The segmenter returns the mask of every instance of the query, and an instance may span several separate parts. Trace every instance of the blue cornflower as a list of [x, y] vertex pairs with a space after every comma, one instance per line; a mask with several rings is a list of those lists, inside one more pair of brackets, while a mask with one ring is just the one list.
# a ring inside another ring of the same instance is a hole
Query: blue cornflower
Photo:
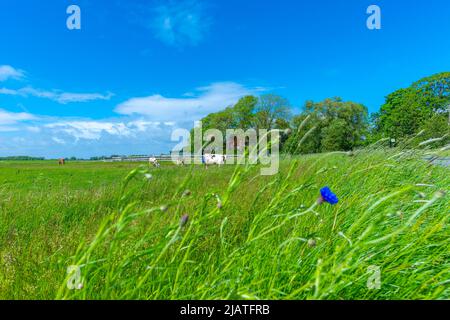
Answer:
[[338, 197], [332, 192], [328, 186], [326, 186], [320, 190], [321, 196], [319, 199], [319, 204], [326, 202], [331, 203], [329, 204], [334, 205], [338, 203]]

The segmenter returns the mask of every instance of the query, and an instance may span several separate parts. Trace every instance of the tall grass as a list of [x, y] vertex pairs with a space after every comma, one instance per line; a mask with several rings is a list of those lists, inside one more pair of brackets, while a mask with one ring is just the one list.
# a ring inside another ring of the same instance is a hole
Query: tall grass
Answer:
[[[260, 167], [233, 166], [205, 169], [198, 166], [179, 168], [167, 165], [157, 169], [130, 164], [70, 163], [64, 168], [45, 162], [28, 165], [20, 163], [2, 163], [0, 194], [0, 298], [81, 299], [448, 299], [450, 295], [449, 169], [423, 161], [424, 151], [405, 149], [385, 149], [375, 146], [355, 153], [335, 153], [283, 159], [277, 176], [259, 176]], [[315, 204], [322, 186], [328, 186], [340, 197], [337, 206]], [[66, 284], [74, 278], [66, 269], [70, 266], [79, 266], [82, 286], [71, 291]], [[372, 267], [380, 268], [381, 288], [368, 288]]]

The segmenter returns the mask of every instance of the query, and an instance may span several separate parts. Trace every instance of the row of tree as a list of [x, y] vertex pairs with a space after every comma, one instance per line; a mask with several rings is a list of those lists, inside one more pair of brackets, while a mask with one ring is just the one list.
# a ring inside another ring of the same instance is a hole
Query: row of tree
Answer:
[[0, 161], [30, 161], [45, 160], [45, 158], [44, 157], [40, 157], [22, 156], [8, 156], [6, 157], [0, 157]]
[[338, 97], [326, 99], [320, 102], [307, 101], [301, 113], [297, 115], [293, 115], [291, 106], [288, 100], [278, 95], [269, 94], [258, 97], [248, 96], [241, 98], [236, 104], [216, 113], [209, 114], [202, 121], [203, 130], [217, 129], [225, 133], [227, 129], [269, 129], [278, 129], [283, 130], [281, 151], [294, 154], [315, 153], [343, 150], [348, 151], [383, 138], [399, 139], [411, 136], [421, 132], [423, 137], [437, 138], [449, 134], [450, 114], [450, 71], [424, 78], [414, 83], [408, 88], [398, 90], [388, 95], [385, 102], [379, 111], [369, 116], [367, 108], [362, 104], [350, 101], [344, 101]]
[[413, 84], [409, 87], [395, 91], [387, 96], [384, 105], [381, 106], [380, 111], [372, 115], [371, 120], [373, 139], [377, 139], [381, 137], [386, 137], [401, 138], [410, 136], [418, 133], [424, 130], [424, 135], [433, 138], [447, 134], [449, 133], [450, 109], [450, 72], [445, 72], [421, 79]]

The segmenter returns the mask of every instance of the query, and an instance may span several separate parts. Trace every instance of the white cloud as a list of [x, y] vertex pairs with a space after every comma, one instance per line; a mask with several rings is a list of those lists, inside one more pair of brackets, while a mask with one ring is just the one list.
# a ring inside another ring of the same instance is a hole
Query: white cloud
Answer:
[[24, 71], [16, 69], [11, 66], [7, 65], [1, 65], [0, 68], [0, 81], [5, 81], [9, 79], [13, 79], [17, 80], [22, 78], [26, 75], [24, 75]]
[[61, 104], [64, 104], [76, 102], [87, 102], [97, 100], [108, 100], [114, 95], [111, 93], [104, 94], [94, 93], [76, 93], [53, 91], [48, 91], [44, 90], [36, 89], [32, 87], [27, 87], [16, 90], [4, 88], [0, 88], [0, 94], [9, 95], [19, 95], [25, 97], [31, 96], [48, 99], [55, 101]]
[[131, 120], [121, 119], [115, 120], [101, 120], [97, 121], [93, 120], [72, 120], [51, 122], [43, 125], [44, 128], [55, 134], [58, 133], [66, 135], [75, 138], [75, 141], [82, 140], [99, 140], [107, 136], [114, 136], [114, 137], [131, 139], [136, 138], [139, 133], [151, 133], [162, 129], [161, 123], [159, 122], [148, 121], [144, 119]]
[[174, 46], [197, 45], [204, 37], [208, 30], [210, 23], [210, 19], [206, 13], [203, 2], [198, 0], [183, 0], [179, 1], [171, 1], [154, 9], [155, 13], [154, 19], [151, 25], [155, 33], [155, 37], [167, 45]]
[[110, 99], [113, 95], [112, 93], [108, 93], [105, 95], [97, 93], [63, 93], [58, 95], [57, 101], [63, 104], [73, 102], [85, 102], [97, 100], [110, 100]]
[[17, 127], [13, 126], [6, 126], [0, 125], [0, 132], [14, 132], [20, 130]]
[[[114, 95], [108, 92], [107, 94], [93, 93], [79, 93], [65, 92], [58, 90], [51, 90], [53, 91], [37, 89], [30, 87], [25, 87], [20, 89], [16, 89], [0, 88], [0, 94], [7, 95], [21, 96], [26, 97], [31, 96], [53, 100], [61, 104], [64, 104], [76, 102], [87, 102], [97, 100], [109, 100]], [[22, 79], [25, 75], [25, 71], [19, 70], [7, 65], [2, 65], [0, 68], [0, 81], [4, 81], [10, 79]]]
[[54, 129], [53, 132], [61, 132], [73, 137], [77, 140], [81, 139], [92, 140], [99, 140], [102, 136], [103, 132], [104, 133], [115, 136], [129, 137], [133, 133], [130, 129], [125, 123], [121, 122], [86, 121], [81, 120], [79, 121], [66, 121], [47, 124], [44, 126], [47, 128]]
[[3, 109], [0, 109], [0, 125], [13, 125], [19, 123], [17, 122], [34, 120], [37, 118], [33, 115], [28, 113], [23, 112], [19, 113], [10, 112]]
[[41, 131], [40, 127], [36, 126], [27, 126], [26, 129], [27, 130], [30, 132], [37, 133], [41, 132]]
[[7, 95], [19, 95], [20, 93], [16, 90], [4, 88], [0, 88], [0, 94]]
[[18, 131], [20, 126], [21, 122], [25, 122], [38, 119], [33, 115], [28, 113], [22, 112], [20, 113], [10, 112], [3, 109], [0, 109], [0, 132], [9, 132]]
[[128, 123], [127, 126], [133, 129], [134, 130], [141, 132], [147, 131], [147, 130], [152, 128], [156, 128], [160, 126], [160, 122], [150, 121], [139, 119], [140, 120], [135, 120]]
[[52, 137], [52, 140], [58, 144], [62, 144], [62, 145], [66, 144], [66, 141], [62, 139], [56, 137]]
[[150, 96], [130, 99], [117, 106], [115, 110], [117, 113], [125, 115], [139, 115], [147, 117], [154, 121], [173, 122], [192, 122], [201, 118], [212, 112], [216, 112], [226, 107], [234, 104], [243, 96], [254, 94], [255, 90], [247, 88], [239, 84], [231, 82], [221, 82], [212, 84], [206, 87], [197, 88], [197, 96], [192, 97], [188, 96], [181, 98], [168, 98], [157, 94]]

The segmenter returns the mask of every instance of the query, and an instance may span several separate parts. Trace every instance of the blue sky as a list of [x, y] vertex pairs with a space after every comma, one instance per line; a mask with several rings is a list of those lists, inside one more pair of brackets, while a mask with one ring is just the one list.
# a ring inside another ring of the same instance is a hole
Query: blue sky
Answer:
[[[286, 96], [298, 112], [306, 99], [318, 100], [334, 96], [363, 103], [373, 112], [379, 108], [387, 94], [427, 75], [450, 70], [450, 2], [446, 0], [334, 0], [263, 0], [229, 0], [225, 1], [177, 0], [166, 1], [122, 0], [99, 1], [89, 0], [51, 0], [38, 2], [33, 0], [6, 0], [0, 2], [0, 155], [27, 155], [53, 157], [70, 156], [88, 157], [98, 155], [123, 154], [156, 154], [169, 151], [174, 142], [170, 141], [171, 132], [178, 127], [189, 129], [198, 118], [234, 103], [243, 95], [273, 93]], [[366, 26], [366, 8], [374, 3], [381, 8], [382, 30], [369, 30]], [[73, 3], [81, 7], [81, 30], [67, 30], [67, 7]]]

